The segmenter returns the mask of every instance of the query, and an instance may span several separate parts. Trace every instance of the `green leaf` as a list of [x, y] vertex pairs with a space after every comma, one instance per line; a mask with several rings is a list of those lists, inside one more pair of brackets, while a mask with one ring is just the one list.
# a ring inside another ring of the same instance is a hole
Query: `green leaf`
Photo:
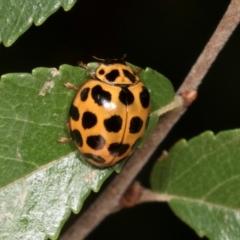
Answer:
[[0, 42], [2, 41], [5, 46], [9, 46], [13, 44], [19, 36], [25, 32], [32, 24], [34, 22], [38, 26], [42, 24], [47, 18], [55, 12], [62, 6], [66, 12], [67, 11], [70, 10], [73, 6], [77, 0], [16, 0], [2, 0], [0, 4]]
[[175, 92], [171, 83], [166, 77], [150, 68], [146, 68], [146, 70], [140, 72], [140, 77], [141, 79], [149, 90], [151, 95], [151, 112], [153, 112], [165, 106], [170, 103], [174, 100]]
[[[46, 237], [53, 239], [57, 239], [62, 226], [69, 216], [71, 211], [78, 213], [84, 201], [92, 190], [98, 191], [102, 182], [112, 173], [113, 169], [109, 168], [104, 170], [94, 168], [88, 164], [80, 162], [77, 157], [75, 152], [67, 155], [60, 159], [57, 159], [44, 167], [33, 174], [19, 180], [5, 188], [1, 189], [0, 194], [1, 212], [0, 239], [46, 239]], [[14, 166], [11, 171], [18, 171]]]
[[240, 130], [223, 131], [215, 136], [210, 131], [206, 132], [194, 138], [187, 142], [184, 140], [179, 141], [170, 151], [167, 157], [163, 160], [156, 163], [153, 169], [151, 177], [151, 184], [153, 190], [162, 194], [167, 198], [172, 209], [181, 219], [195, 229], [199, 236], [206, 236], [212, 240], [224, 240], [228, 239], [235, 240], [239, 239], [240, 233], [240, 194], [239, 190], [240, 182]]
[[[71, 211], [78, 213], [84, 201], [91, 191], [98, 191], [105, 179], [114, 171], [121, 171], [122, 163], [110, 168], [100, 169], [93, 167], [81, 158], [73, 143], [59, 144], [56, 140], [61, 137], [69, 137], [66, 125], [70, 105], [76, 91], [64, 88], [63, 83], [70, 82], [77, 86], [89, 78], [84, 68], [62, 65], [60, 69], [38, 68], [33, 70], [32, 74], [24, 73], [7, 74], [2, 76], [0, 84], [1, 95], [0, 116], [0, 201], [1, 207], [0, 222], [0, 239], [44, 239], [49, 238], [56, 239], [62, 226], [67, 219]], [[151, 76], [146, 75], [145, 81], [151, 81]], [[96, 63], [90, 63], [91, 68], [96, 68]]]

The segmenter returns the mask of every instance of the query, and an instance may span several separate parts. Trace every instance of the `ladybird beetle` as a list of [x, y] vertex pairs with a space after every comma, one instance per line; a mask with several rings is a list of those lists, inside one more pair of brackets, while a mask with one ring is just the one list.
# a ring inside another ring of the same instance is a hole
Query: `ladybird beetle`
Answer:
[[135, 149], [139, 141], [143, 136], [146, 129], [150, 111], [150, 95], [148, 90], [140, 80], [138, 74], [139, 70], [134, 70], [124, 62], [125, 54], [122, 59], [101, 59], [94, 57], [99, 60], [97, 69], [92, 71], [82, 63], [78, 64], [87, 70], [92, 78], [83, 83], [78, 89], [70, 108], [69, 117], [69, 130], [72, 138], [77, 148], [86, 160], [92, 164], [99, 167], [106, 167], [111, 166], [127, 158]]

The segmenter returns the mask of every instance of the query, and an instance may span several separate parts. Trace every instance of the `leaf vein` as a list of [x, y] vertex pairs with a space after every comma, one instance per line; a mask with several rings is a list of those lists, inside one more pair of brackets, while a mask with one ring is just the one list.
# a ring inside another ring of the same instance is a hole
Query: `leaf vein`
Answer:
[[223, 205], [216, 203], [204, 201], [201, 199], [196, 199], [188, 197], [184, 197], [173, 195], [167, 193], [164, 195], [168, 195], [169, 197], [169, 201], [174, 200], [179, 200], [189, 203], [189, 202], [201, 204], [199, 205], [205, 205], [211, 207], [215, 207], [215, 208], [227, 210], [232, 211], [233, 211], [235, 215], [237, 210], [238, 211], [240, 212], [240, 208], [233, 208], [229, 206]]
[[0, 155], [0, 159], [1, 158], [5, 160], [9, 160], [23, 163], [27, 163], [27, 164], [35, 166], [37, 168], [41, 167], [40, 166], [32, 162], [27, 161], [18, 159], [18, 158], [5, 157], [5, 156]]

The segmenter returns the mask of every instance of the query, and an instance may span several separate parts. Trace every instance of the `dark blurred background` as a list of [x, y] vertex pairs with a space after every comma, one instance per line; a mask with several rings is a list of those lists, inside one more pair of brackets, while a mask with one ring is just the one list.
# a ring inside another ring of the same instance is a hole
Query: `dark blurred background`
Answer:
[[[144, 68], [148, 66], [160, 72], [169, 78], [176, 89], [180, 85], [208, 41], [228, 6], [229, 0], [117, 0], [79, 0], [70, 12], [65, 12], [61, 9], [54, 14], [40, 27], [33, 26], [25, 33], [9, 48], [0, 45], [0, 75], [12, 72], [30, 72], [37, 67], [58, 67], [62, 64], [76, 65], [79, 60], [86, 62], [92, 61], [92, 54], [101, 58], [121, 57], [124, 53], [128, 54], [127, 61]], [[182, 138], [189, 139], [206, 130], [211, 130], [215, 133], [226, 129], [240, 128], [240, 97], [239, 93], [240, 85], [240, 27], [234, 33], [205, 78], [199, 89], [199, 97], [176, 125], [167, 138], [137, 177], [144, 186], [149, 187], [149, 174], [156, 159], [164, 149], [168, 150], [175, 142]], [[173, 214], [167, 204], [159, 203], [138, 205], [134, 208], [123, 210], [110, 216], [88, 236], [87, 240], [97, 239], [114, 240], [131, 239], [195, 240], [200, 239], [192, 230]], [[98, 195], [93, 192], [83, 206], [83, 210], [87, 208]], [[73, 214], [64, 227], [63, 232], [77, 217]], [[108, 179], [102, 189], [112, 180]]]

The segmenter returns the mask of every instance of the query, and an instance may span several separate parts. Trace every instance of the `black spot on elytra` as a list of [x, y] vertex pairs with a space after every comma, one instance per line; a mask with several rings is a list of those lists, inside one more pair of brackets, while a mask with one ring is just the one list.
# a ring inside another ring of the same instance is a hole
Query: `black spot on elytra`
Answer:
[[76, 130], [70, 131], [71, 136], [73, 140], [73, 142], [74, 140], [76, 144], [81, 147], [83, 146], [83, 142], [81, 134], [78, 130], [74, 129]]
[[129, 70], [124, 69], [123, 72], [125, 76], [126, 77], [133, 83], [137, 82], [136, 81], [136, 79], [135, 75], [128, 71]]
[[150, 96], [149, 92], [146, 87], [142, 86], [142, 92], [140, 92], [140, 101], [142, 105], [143, 108], [148, 108], [150, 103]]
[[88, 97], [88, 95], [90, 88], [85, 88], [81, 91], [80, 96], [81, 101], [86, 101]]
[[84, 153], [86, 154], [83, 154], [85, 158], [91, 159], [92, 160], [98, 163], [105, 163], [105, 159], [100, 156], [89, 153]]
[[102, 69], [101, 70], [100, 69], [98, 73], [101, 75], [102, 75], [106, 72]]
[[103, 148], [106, 142], [104, 138], [100, 135], [93, 135], [95, 136], [91, 136], [87, 137], [87, 140], [86, 141], [88, 146], [93, 149], [95, 150], [99, 150]]
[[69, 114], [70, 116], [74, 121], [78, 121], [80, 116], [80, 114], [78, 108], [72, 104], [70, 108]]
[[137, 117], [133, 117], [130, 122], [129, 132], [134, 134], [140, 132], [141, 129], [143, 125], [143, 120], [141, 118]]
[[119, 71], [115, 69], [116, 70], [113, 70], [105, 75], [106, 79], [110, 82], [114, 82], [116, 79], [116, 78], [120, 76]]
[[110, 144], [108, 149], [111, 155], [115, 155], [120, 156], [122, 155], [129, 149], [130, 145], [128, 144], [117, 143], [113, 143], [111, 144]]
[[122, 126], [122, 119], [121, 117], [117, 115], [114, 115], [109, 118], [104, 120], [104, 125], [107, 131], [110, 132], [115, 132], [115, 133], [119, 132]]
[[89, 111], [85, 112], [84, 113], [82, 119], [82, 125], [84, 129], [89, 129], [95, 126], [97, 122], [97, 118], [95, 114], [91, 112], [87, 112]]
[[127, 106], [128, 105], [132, 104], [134, 100], [134, 96], [131, 91], [127, 88], [122, 87], [121, 91], [119, 95], [119, 99], [123, 104]]
[[92, 92], [92, 98], [94, 99], [95, 103], [96, 103], [100, 106], [102, 106], [106, 103], [110, 102], [111, 100], [111, 93], [107, 91], [106, 91], [99, 85], [95, 85], [97, 86], [93, 87]]

